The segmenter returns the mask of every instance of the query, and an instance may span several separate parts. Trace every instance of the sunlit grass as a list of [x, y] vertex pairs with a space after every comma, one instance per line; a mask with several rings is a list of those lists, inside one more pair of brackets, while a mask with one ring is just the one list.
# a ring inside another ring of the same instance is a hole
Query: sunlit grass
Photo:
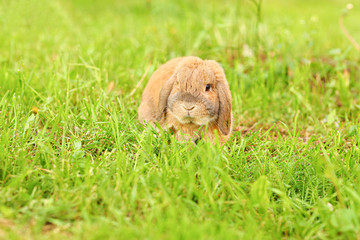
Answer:
[[[340, 31], [338, 20], [346, 1], [263, 1], [261, 22], [257, 20], [254, 4], [250, 1], [110, 1], [15, 0], [0, 2], [0, 239], [129, 239], [133, 238], [188, 239], [271, 239], [287, 238], [304, 239], [360, 239], [360, 149], [359, 54]], [[225, 70], [233, 97], [234, 135], [224, 148], [201, 141], [198, 145], [177, 143], [170, 133], [155, 131], [138, 123], [136, 112], [145, 83], [158, 66], [171, 58], [185, 55], [195, 55], [220, 62]], [[345, 25], [356, 40], [360, 41], [358, 17], [360, 8], [353, 0], [354, 8], [345, 19]], [[136, 88], [142, 76], [145, 81]]]

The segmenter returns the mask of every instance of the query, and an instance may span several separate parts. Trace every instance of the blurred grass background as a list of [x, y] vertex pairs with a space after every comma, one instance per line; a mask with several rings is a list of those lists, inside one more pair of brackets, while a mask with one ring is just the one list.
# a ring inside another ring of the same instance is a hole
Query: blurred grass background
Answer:
[[[243, 0], [239, 1], [167, 1], [163, 0], [129, 1], [1, 0], [0, 6], [0, 147], [0, 238], [10, 239], [84, 238], [96, 239], [111, 238], [203, 238], [290, 238], [308, 239], [359, 238], [360, 218], [359, 175], [360, 110], [359, 54], [341, 31], [337, 21], [348, 3], [355, 6], [344, 19], [344, 24], [354, 38], [360, 43], [359, 2], [336, 0], [303, 1], [263, 0], [260, 13], [255, 5], [260, 1]], [[203, 142], [196, 147], [178, 144], [167, 133], [155, 139], [151, 129], [145, 129], [137, 123], [137, 109], [142, 91], [150, 75], [161, 64], [172, 58], [185, 55], [192, 55], [219, 61], [224, 68], [232, 91], [235, 131], [226, 151]], [[135, 88], [143, 76], [145, 82]]]
[[[65, 88], [65, 77], [71, 77], [71, 85], [84, 85], [100, 90], [105, 89], [112, 80], [121, 91], [130, 92], [141, 77], [148, 65], [152, 62], [150, 74], [157, 65], [173, 57], [185, 55], [195, 55], [218, 60], [225, 68], [232, 88], [240, 93], [234, 96], [234, 104], [240, 107], [234, 111], [240, 111], [243, 101], [258, 109], [260, 100], [267, 111], [254, 110], [251, 114], [266, 114], [270, 112], [278, 118], [283, 117], [282, 102], [278, 100], [279, 106], [269, 107], [272, 89], [276, 93], [274, 97], [279, 98], [278, 88], [306, 88], [305, 96], [300, 100], [317, 108], [315, 112], [328, 113], [334, 106], [334, 99], [326, 95], [314, 98], [308, 91], [313, 84], [312, 78], [319, 84], [325, 79], [335, 86], [332, 77], [345, 70], [356, 68], [358, 54], [341, 32], [337, 22], [339, 17], [345, 6], [344, 1], [331, 1], [328, 5], [319, 0], [313, 3], [290, 1], [263, 1], [260, 23], [253, 2], [244, 0], [219, 2], [187, 1], [111, 1], [107, 2], [55, 1], [48, 3], [41, 1], [26, 1], [22, 3], [14, 1], [2, 3], [1, 60], [3, 85], [0, 90], [3, 94], [9, 90], [15, 91], [21, 89], [20, 84], [27, 84], [46, 95], [53, 95], [55, 91]], [[359, 11], [356, 7], [345, 20], [346, 26], [356, 40], [360, 37], [356, 20], [359, 15]], [[249, 47], [254, 56], [243, 57], [244, 45]], [[352, 95], [358, 94], [356, 83], [351, 80]], [[358, 71], [348, 71], [352, 78], [358, 78]], [[101, 80], [95, 81], [94, 74], [101, 75]], [[31, 90], [25, 88], [24, 93], [34, 94]], [[346, 106], [353, 105], [344, 99]], [[291, 106], [296, 109], [302, 106]], [[89, 66], [97, 67], [92, 70]]]

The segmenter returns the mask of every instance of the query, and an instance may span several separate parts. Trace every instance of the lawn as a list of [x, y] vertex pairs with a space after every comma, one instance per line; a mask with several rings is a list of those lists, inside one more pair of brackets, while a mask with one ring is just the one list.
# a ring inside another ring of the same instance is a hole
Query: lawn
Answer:
[[[339, 18], [350, 1], [354, 7], [344, 18], [344, 26], [355, 41], [360, 42], [360, 5], [358, 1], [326, 0], [311, 1], [257, 0], [196, 0], [138, 0], [68, 1], [64, 0], [0, 0], [0, 239], [288, 239], [360, 239], [360, 54], [339, 27]], [[169, 132], [158, 133], [149, 126], [143, 127], [136, 119], [142, 91], [152, 73], [171, 57], [193, 55], [218, 61], [224, 67], [233, 97], [234, 130], [231, 139], [224, 147], [201, 141], [195, 146], [190, 143], [178, 143]]]

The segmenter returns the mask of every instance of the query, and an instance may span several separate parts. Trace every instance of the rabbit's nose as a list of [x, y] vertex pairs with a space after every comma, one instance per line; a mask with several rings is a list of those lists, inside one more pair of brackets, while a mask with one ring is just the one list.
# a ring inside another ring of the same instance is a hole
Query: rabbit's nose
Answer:
[[193, 105], [182, 105], [182, 106], [185, 110], [190, 111], [194, 109], [196, 107]]

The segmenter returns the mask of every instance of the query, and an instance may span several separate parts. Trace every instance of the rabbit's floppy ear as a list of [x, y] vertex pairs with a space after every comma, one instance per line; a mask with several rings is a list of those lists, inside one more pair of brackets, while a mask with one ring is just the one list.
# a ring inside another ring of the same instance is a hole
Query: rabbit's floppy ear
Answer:
[[165, 82], [161, 89], [159, 94], [158, 111], [157, 119], [160, 120], [163, 116], [166, 110], [168, 98], [171, 92], [176, 78], [175, 74], [174, 74]]
[[219, 109], [218, 126], [220, 130], [224, 135], [228, 135], [231, 129], [232, 120], [231, 117], [231, 97], [229, 88], [228, 84], [223, 83], [219, 83], [217, 86], [218, 91], [219, 95], [218, 97], [219, 99]]
[[216, 87], [218, 91], [219, 107], [219, 113], [217, 123], [218, 121], [218, 126], [220, 130], [224, 135], [228, 135], [231, 131], [232, 119], [231, 108], [232, 110], [231, 93], [225, 75], [225, 74], [222, 68], [216, 61], [212, 60], [205, 60], [206, 64], [210, 67], [215, 75], [216, 79]]

